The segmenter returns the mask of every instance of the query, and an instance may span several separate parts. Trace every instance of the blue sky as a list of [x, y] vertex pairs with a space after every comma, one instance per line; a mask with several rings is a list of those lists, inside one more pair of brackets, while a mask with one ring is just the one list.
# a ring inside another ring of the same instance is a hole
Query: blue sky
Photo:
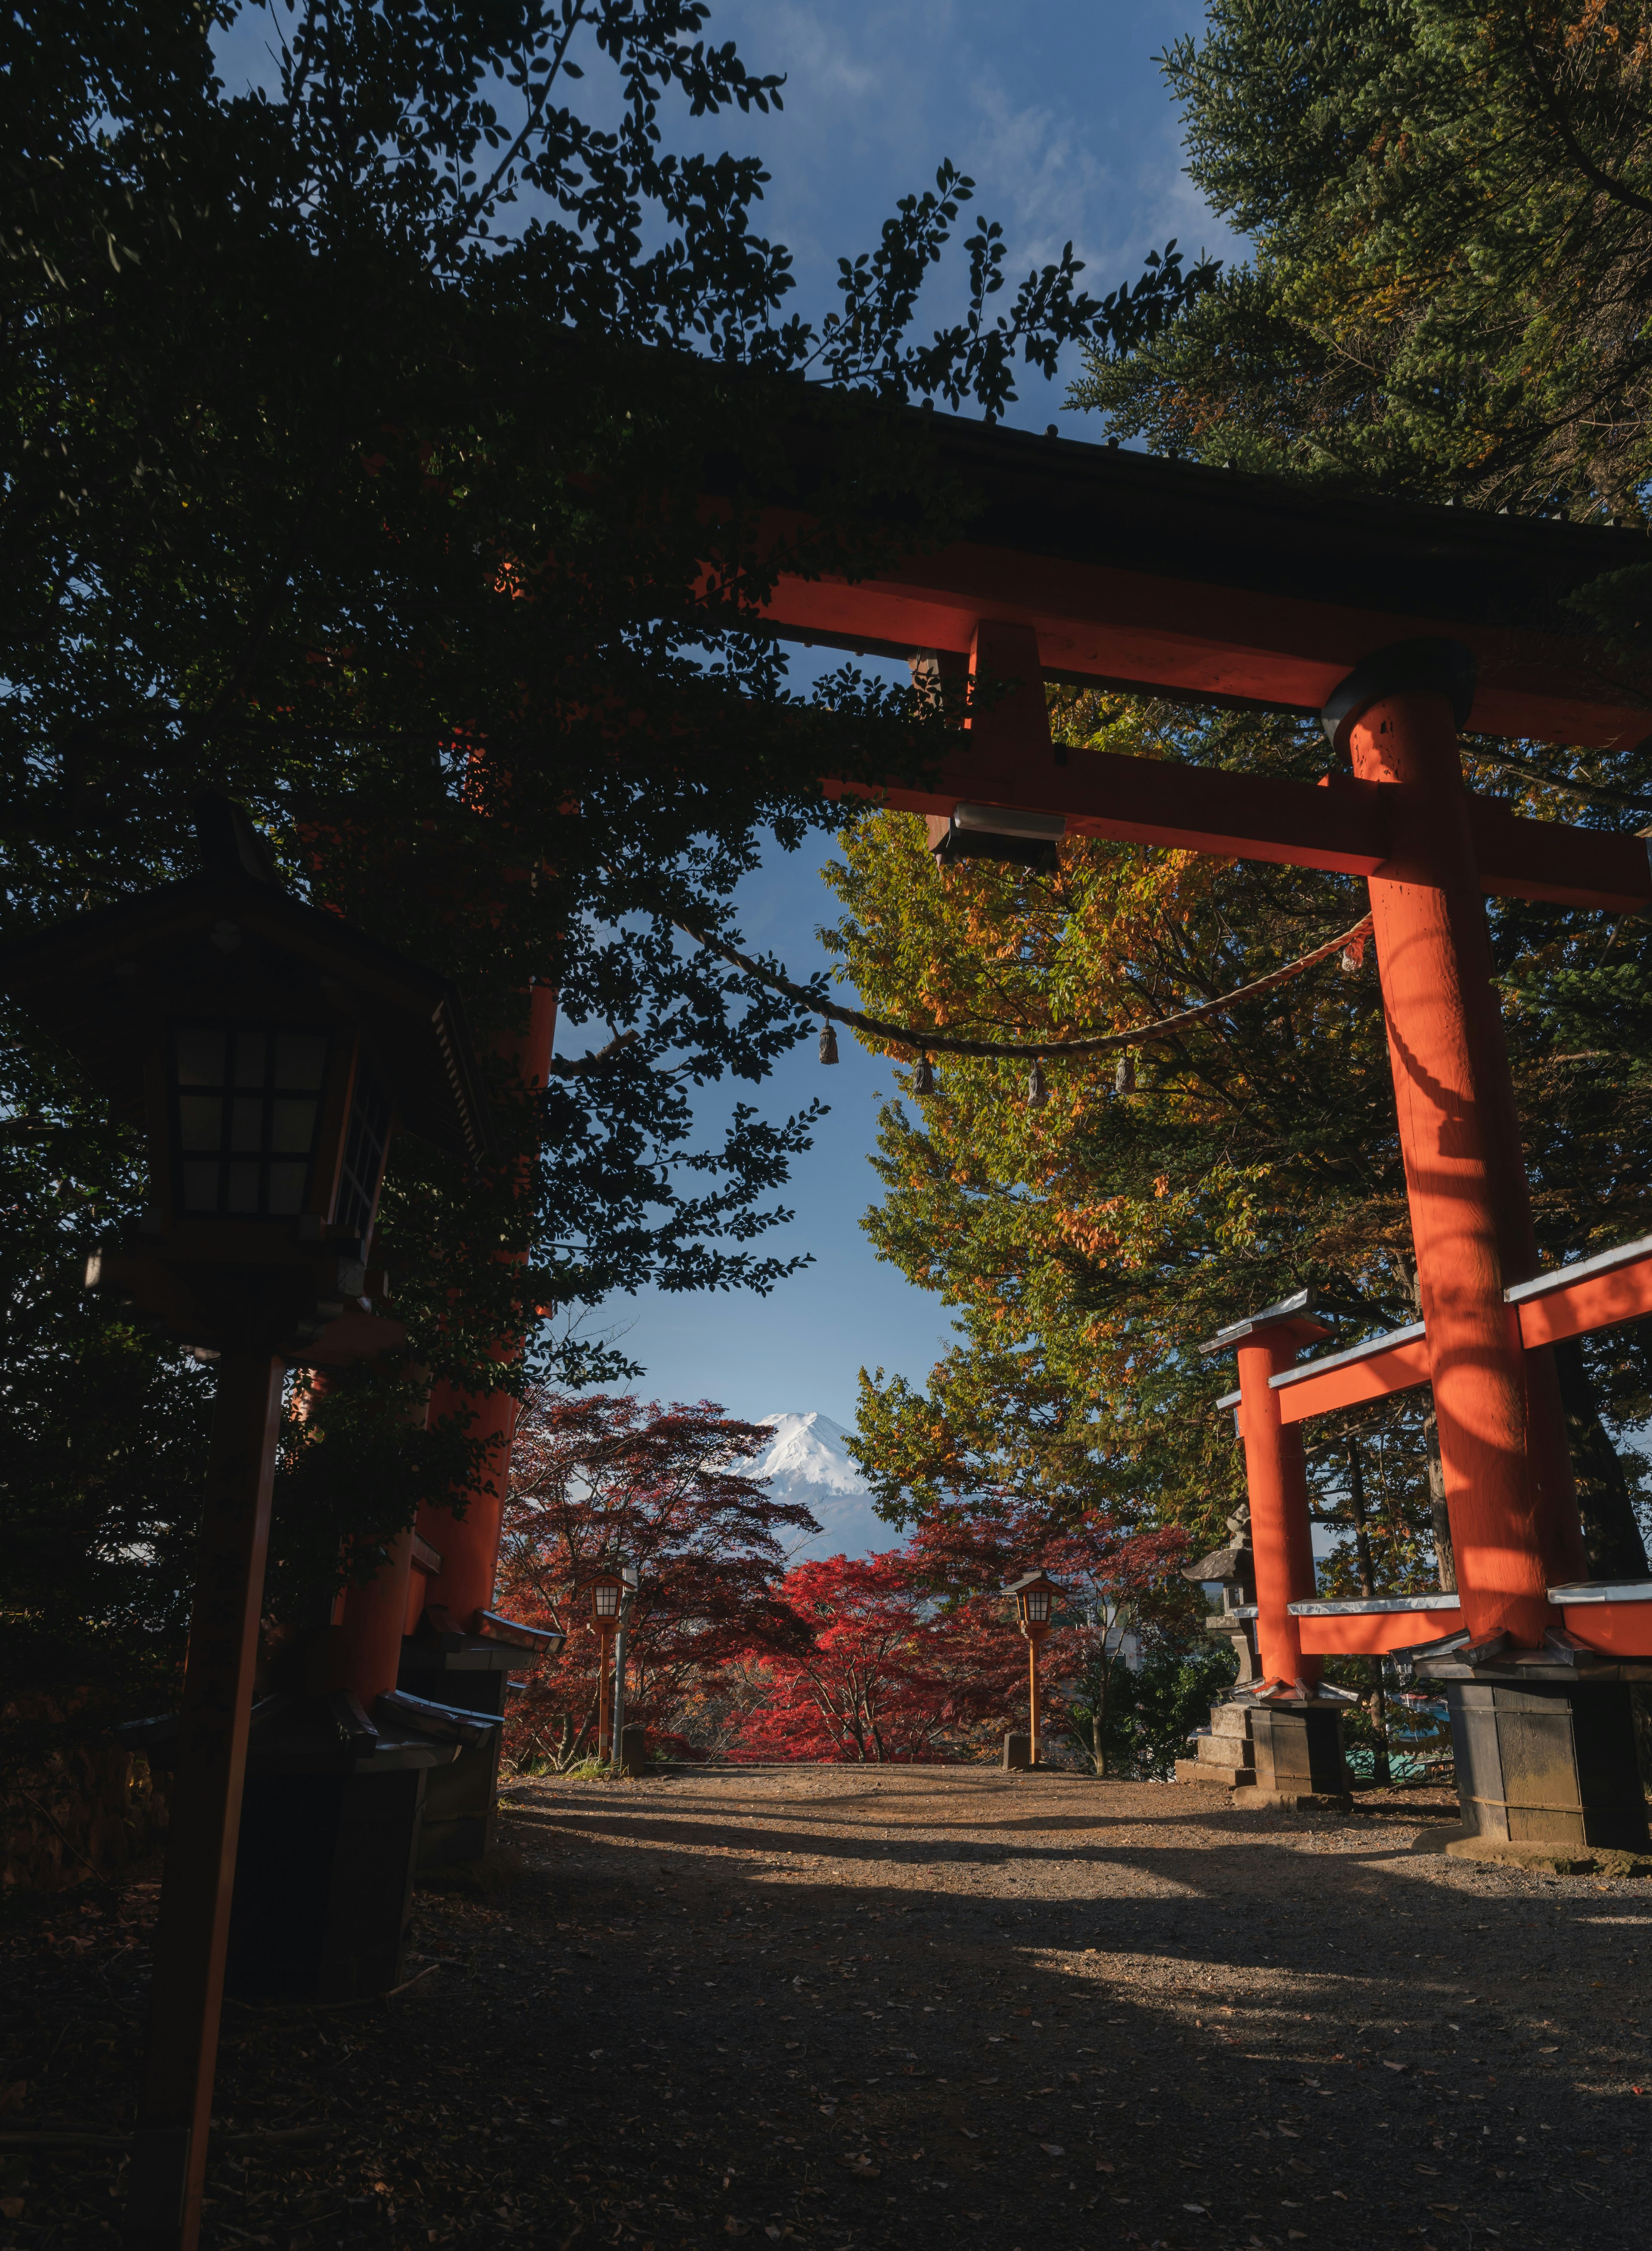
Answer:
[[[729, 0], [715, 7], [708, 34], [735, 39], [749, 66], [786, 72], [785, 111], [778, 119], [729, 121], [719, 142], [763, 153], [771, 172], [764, 228], [795, 252], [800, 308], [815, 318], [830, 306], [836, 256], [869, 246], [898, 196], [927, 187], [945, 156], [977, 179], [978, 208], [1004, 223], [1013, 278], [1074, 242], [1096, 295], [1140, 273], [1144, 253], [1178, 235], [1189, 255], [1234, 247], [1182, 175], [1177, 113], [1151, 58], [1171, 39], [1203, 21], [1192, 0], [1033, 0], [1033, 4], [984, 4], [982, 0]], [[815, 1409], [853, 1427], [859, 1368], [881, 1365], [920, 1383], [950, 1338], [945, 1307], [876, 1259], [858, 1223], [878, 1186], [867, 1161], [889, 1072], [845, 1034], [836, 1070], [819, 1065], [812, 1040], [782, 1063], [763, 1092], [765, 1109], [791, 1111], [818, 1095], [833, 1107], [784, 1198], [797, 1217], [771, 1244], [813, 1255], [814, 1265], [768, 1296], [666, 1297], [653, 1292], [611, 1302], [593, 1326], [626, 1330], [624, 1348], [649, 1370], [639, 1389], [654, 1397], [713, 1398], [740, 1416]], [[743, 934], [804, 977], [828, 962], [814, 934], [835, 905], [819, 877], [819, 846], [791, 856], [773, 848], [737, 897]], [[1054, 389], [1035, 378], [1010, 419], [1038, 429], [1057, 417], [1069, 368]], [[792, 676], [800, 685], [841, 660], [798, 657]], [[1063, 426], [1078, 437], [1092, 426], [1076, 415]]]

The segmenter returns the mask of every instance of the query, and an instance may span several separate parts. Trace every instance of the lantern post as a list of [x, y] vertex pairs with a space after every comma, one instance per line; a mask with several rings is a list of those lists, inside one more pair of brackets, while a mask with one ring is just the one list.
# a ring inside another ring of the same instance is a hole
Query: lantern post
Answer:
[[[1028, 1643], [1029, 1728], [1026, 1765], [1036, 1768], [1040, 1763], [1040, 1714], [1039, 1659], [1042, 1643], [1051, 1629], [1053, 1609], [1063, 1589], [1040, 1569], [1023, 1576], [1003, 1591], [1015, 1599], [1020, 1631]], [[1006, 1744], [1006, 1764], [1012, 1757]]]
[[639, 1581], [635, 1567], [621, 1559], [618, 1559], [592, 1575], [585, 1583], [590, 1605], [589, 1624], [599, 1640], [598, 1705], [597, 1735], [598, 1756], [608, 1757], [613, 1726], [613, 1690], [610, 1684], [612, 1651]]
[[[446, 981], [327, 913], [287, 897], [263, 841], [239, 805], [208, 795], [196, 805], [204, 874], [19, 938], [0, 951], [0, 985], [148, 1136], [149, 1199], [135, 1234], [93, 1254], [86, 1283], [218, 1372], [182, 1707], [170, 1734], [171, 1815], [155, 1943], [149, 2025], [132, 2155], [125, 2238], [130, 2251], [191, 2251], [198, 2235], [284, 1375], [289, 1363], [344, 1364], [404, 1344], [404, 1331], [373, 1311], [387, 1284], [369, 1261], [377, 1199], [392, 1132], [397, 1126], [472, 1159], [491, 1140], [477, 1067], [456, 994]], [[323, 1700], [339, 1757], [377, 1750], [382, 1738], [354, 1695]], [[453, 1747], [422, 1743], [399, 1763], [453, 1756]]]

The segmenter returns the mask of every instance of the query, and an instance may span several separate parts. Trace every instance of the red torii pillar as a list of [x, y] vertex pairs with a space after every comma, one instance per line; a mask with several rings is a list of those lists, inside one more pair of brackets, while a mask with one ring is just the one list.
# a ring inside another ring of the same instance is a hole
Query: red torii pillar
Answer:
[[[470, 1631], [475, 1612], [491, 1609], [518, 1403], [510, 1392], [462, 1393], [443, 1382], [432, 1388], [432, 1419], [455, 1413], [470, 1416], [469, 1436], [485, 1442], [482, 1462], [457, 1506], [420, 1507], [416, 1528], [441, 1556], [441, 1573], [427, 1581], [425, 1602], [446, 1608], [459, 1631]], [[535, 985], [528, 996], [528, 1022], [522, 1032], [501, 1040], [495, 1049], [510, 1062], [531, 1092], [543, 1088], [548, 1079], [556, 1017], [556, 992], [550, 985]], [[518, 1350], [519, 1340], [502, 1340], [501, 1354]]]
[[1261, 1679], [1315, 1685], [1323, 1678], [1323, 1659], [1303, 1651], [1299, 1622], [1288, 1607], [1292, 1601], [1311, 1597], [1315, 1589], [1309, 1495], [1302, 1432], [1282, 1422], [1279, 1396], [1270, 1379], [1294, 1362], [1302, 1348], [1331, 1334], [1324, 1323], [1275, 1307], [1220, 1333], [1218, 1344], [1236, 1348], [1241, 1393], [1240, 1433], [1244, 1448], [1257, 1601], [1257, 1649]]
[[1452, 642], [1424, 641], [1379, 652], [1354, 670], [1325, 706], [1325, 732], [1350, 754], [1356, 776], [1392, 787], [1388, 859], [1368, 883], [1441, 1457], [1464, 1622], [1476, 1643], [1504, 1631], [1518, 1645], [1537, 1645], [1558, 1617], [1545, 1597], [1548, 1585], [1580, 1577], [1586, 1568], [1552, 1353], [1523, 1351], [1517, 1315], [1503, 1291], [1538, 1271], [1514, 1091], [1493, 983], [1493, 966], [1456, 735], [1473, 697], [1472, 655]]

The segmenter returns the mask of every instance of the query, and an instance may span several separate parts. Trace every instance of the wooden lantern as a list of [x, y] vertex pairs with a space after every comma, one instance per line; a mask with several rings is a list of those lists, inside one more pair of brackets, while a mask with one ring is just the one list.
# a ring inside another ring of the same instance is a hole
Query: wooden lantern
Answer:
[[207, 873], [19, 938], [0, 952], [0, 984], [108, 1096], [114, 1113], [146, 1129], [149, 1195], [136, 1236], [93, 1255], [87, 1286], [126, 1297], [154, 1327], [207, 1354], [249, 1347], [305, 1359], [325, 1329], [384, 1290], [367, 1262], [390, 1138], [397, 1126], [474, 1158], [491, 1139], [479, 1073], [456, 992], [447, 981], [328, 914], [287, 896], [240, 807], [209, 799], [199, 814]]
[[491, 1139], [478, 1068], [453, 987], [338, 918], [287, 896], [259, 835], [239, 806], [211, 797], [197, 805], [204, 874], [19, 938], [0, 950], [0, 986], [148, 1137], [149, 1198], [136, 1234], [93, 1255], [86, 1283], [128, 1301], [151, 1326], [219, 1365], [155, 1957], [149, 2029], [129, 2175], [127, 2241], [132, 2251], [190, 2251], [197, 2234], [283, 1380], [288, 1361], [365, 1357], [402, 1338], [371, 1312], [384, 1280], [366, 1265], [390, 1137], [396, 1124], [467, 1157], [482, 1153]]
[[628, 1562], [617, 1562], [593, 1573], [584, 1583], [590, 1606], [588, 1620], [600, 1639], [599, 1661], [598, 1739], [598, 1756], [606, 1756], [612, 1732], [612, 1695], [611, 1656], [616, 1636], [622, 1631], [639, 1582], [635, 1567]]
[[1029, 1644], [1029, 1760], [1032, 1766], [1039, 1765], [1040, 1714], [1038, 1664], [1040, 1644], [1051, 1628], [1054, 1612], [1064, 1590], [1041, 1569], [1025, 1575], [1003, 1590], [1006, 1596], [1015, 1598], [1020, 1630]]

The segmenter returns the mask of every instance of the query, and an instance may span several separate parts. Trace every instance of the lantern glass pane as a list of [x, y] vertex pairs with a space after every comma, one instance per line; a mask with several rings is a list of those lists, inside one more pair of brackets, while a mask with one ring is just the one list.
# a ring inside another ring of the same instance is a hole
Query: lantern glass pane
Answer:
[[177, 1079], [181, 1085], [217, 1085], [224, 1083], [226, 1027], [210, 1024], [187, 1024], [176, 1029]]
[[176, 1156], [182, 1207], [190, 1216], [292, 1217], [304, 1209], [320, 1116], [318, 1093], [325, 1077], [329, 1035], [322, 1029], [188, 1022], [173, 1026], [173, 1105]]
[[218, 1209], [221, 1169], [216, 1162], [189, 1160], [181, 1165], [183, 1209], [190, 1213], [210, 1213]]
[[335, 1224], [365, 1242], [370, 1235], [384, 1170], [391, 1120], [391, 1107], [363, 1058], [357, 1070], [335, 1216]]
[[238, 1216], [255, 1216], [259, 1209], [260, 1167], [256, 1160], [232, 1162], [227, 1167], [227, 1191], [225, 1208], [229, 1213]]
[[272, 1105], [271, 1149], [282, 1154], [308, 1154], [315, 1133], [317, 1105], [314, 1100], [279, 1097]]
[[233, 1099], [232, 1106], [230, 1147], [234, 1153], [258, 1154], [262, 1147], [264, 1104], [260, 1096], [239, 1096]]
[[320, 1090], [325, 1070], [328, 1042], [325, 1035], [284, 1031], [277, 1034], [274, 1083], [280, 1090], [313, 1091]]
[[181, 1096], [178, 1103], [181, 1146], [188, 1152], [207, 1151], [216, 1154], [222, 1140], [223, 1102], [216, 1096]]
[[268, 1182], [268, 1210], [272, 1216], [285, 1216], [295, 1215], [301, 1210], [308, 1168], [308, 1162], [285, 1163], [277, 1161], [270, 1165]]
[[594, 1589], [596, 1613], [601, 1617], [612, 1617], [618, 1614], [619, 1603], [619, 1589], [613, 1584], [599, 1584]]
[[1026, 1599], [1028, 1617], [1034, 1622], [1046, 1622], [1050, 1615], [1051, 1599], [1049, 1592], [1046, 1590], [1035, 1589], [1028, 1591]]

